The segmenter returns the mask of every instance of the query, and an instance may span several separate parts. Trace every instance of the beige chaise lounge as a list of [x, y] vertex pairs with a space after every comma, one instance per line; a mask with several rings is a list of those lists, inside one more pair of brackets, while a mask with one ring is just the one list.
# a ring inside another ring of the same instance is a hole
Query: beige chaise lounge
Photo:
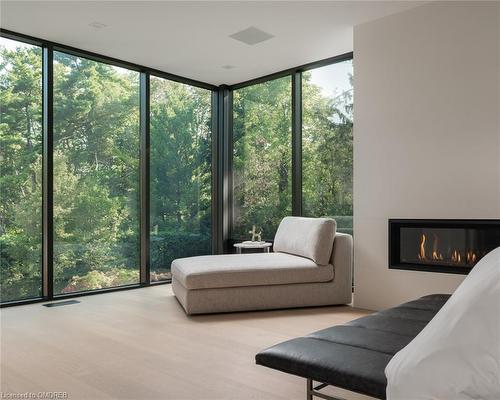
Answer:
[[352, 285], [353, 244], [351, 235], [336, 233], [336, 224], [334, 219], [286, 217], [281, 223], [276, 234], [273, 253], [218, 255], [191, 257], [174, 260], [172, 264], [172, 286], [175, 295], [187, 314], [194, 314], [241, 311], [343, 304], [351, 303]]

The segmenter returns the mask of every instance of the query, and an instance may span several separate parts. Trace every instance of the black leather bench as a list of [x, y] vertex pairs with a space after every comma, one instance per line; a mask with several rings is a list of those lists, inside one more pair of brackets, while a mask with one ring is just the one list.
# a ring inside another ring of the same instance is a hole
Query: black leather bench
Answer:
[[[312, 400], [314, 396], [326, 399], [336, 399], [319, 391], [329, 385], [381, 399], [385, 399], [387, 382], [384, 372], [385, 368], [393, 356], [410, 342], [428, 323], [447, 301], [450, 295], [437, 294], [423, 297], [407, 303], [354, 320], [344, 325], [335, 326], [316, 332], [304, 337], [294, 339], [281, 343], [262, 351], [256, 355], [256, 363], [277, 370], [307, 378], [307, 399]], [[313, 382], [319, 382], [319, 386], [313, 387]]]

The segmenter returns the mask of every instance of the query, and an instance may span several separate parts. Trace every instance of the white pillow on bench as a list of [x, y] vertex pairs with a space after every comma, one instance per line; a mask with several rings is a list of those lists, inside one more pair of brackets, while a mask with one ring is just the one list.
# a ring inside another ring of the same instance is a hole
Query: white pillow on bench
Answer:
[[334, 239], [336, 232], [336, 220], [329, 218], [285, 217], [281, 222], [276, 233], [273, 246], [274, 252], [286, 253], [303, 257], [310, 259], [319, 265], [329, 265], [331, 257]]
[[421, 332], [405, 347], [392, 358], [385, 369], [387, 380], [387, 400], [428, 400], [432, 399], [469, 400], [475, 399], [488, 400], [500, 400], [500, 247], [488, 254], [477, 263], [466, 278], [441, 309]]

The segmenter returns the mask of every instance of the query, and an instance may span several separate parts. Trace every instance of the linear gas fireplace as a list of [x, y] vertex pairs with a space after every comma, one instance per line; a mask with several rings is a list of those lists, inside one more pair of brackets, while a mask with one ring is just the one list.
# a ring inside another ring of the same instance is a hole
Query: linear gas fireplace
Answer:
[[469, 273], [476, 263], [486, 254], [500, 245], [500, 220], [444, 220], [428, 219], [424, 220], [406, 219], [389, 219], [389, 268], [398, 269], [465, 274]]

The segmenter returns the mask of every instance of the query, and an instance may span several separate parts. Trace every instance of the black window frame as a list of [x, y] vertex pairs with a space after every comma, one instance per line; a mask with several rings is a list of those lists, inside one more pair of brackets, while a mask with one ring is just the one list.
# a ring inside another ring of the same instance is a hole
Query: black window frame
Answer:
[[[168, 281], [150, 282], [149, 243], [149, 218], [150, 206], [149, 202], [150, 112], [150, 79], [151, 75], [162, 78], [212, 91], [212, 108], [211, 112], [212, 128], [211, 136], [212, 150], [212, 254], [232, 253], [232, 210], [233, 188], [232, 182], [233, 132], [233, 90], [287, 76], [291, 76], [292, 118], [292, 215], [302, 216], [302, 73], [309, 70], [353, 59], [353, 51], [343, 54], [231, 85], [222, 85], [218, 86], [137, 64], [9, 30], [0, 29], [0, 36], [20, 42], [36, 45], [42, 47], [43, 146], [42, 202], [43, 206], [42, 263], [42, 297], [3, 302], [0, 307], [50, 301], [171, 283]], [[68, 54], [135, 71], [140, 73], [140, 222], [140, 282], [135, 284], [75, 293], [54, 295], [53, 288], [53, 52], [60, 51]]]

